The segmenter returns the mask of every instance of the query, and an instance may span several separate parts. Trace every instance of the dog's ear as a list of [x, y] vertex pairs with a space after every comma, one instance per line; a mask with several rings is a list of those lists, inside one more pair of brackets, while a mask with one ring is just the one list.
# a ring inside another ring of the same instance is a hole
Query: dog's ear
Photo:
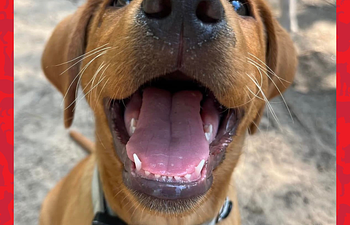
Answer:
[[64, 124], [66, 128], [70, 128], [74, 117], [74, 113], [76, 94], [76, 90], [78, 85], [78, 81], [77, 77], [80, 69], [80, 57], [85, 53], [87, 29], [88, 25], [94, 11], [97, 6], [96, 1], [90, 1], [79, 8], [74, 14], [69, 16], [59, 23], [59, 24], [55, 29], [48, 42], [46, 45], [42, 58], [42, 68], [46, 76], [55, 87], [61, 92], [64, 97]]
[[[263, 1], [259, 1], [259, 12], [265, 27], [265, 31], [267, 36], [266, 51], [266, 62], [267, 68], [266, 72], [270, 75], [268, 90], [265, 94], [267, 99], [269, 100], [279, 95], [285, 91], [291, 84], [293, 82], [296, 71], [297, 65], [297, 55], [292, 41], [288, 33], [286, 32], [272, 15], [270, 10], [268, 6]], [[254, 123], [251, 124], [249, 130], [250, 134], [254, 134], [257, 129], [261, 119], [262, 118], [265, 105], [259, 110], [258, 116], [254, 119]]]

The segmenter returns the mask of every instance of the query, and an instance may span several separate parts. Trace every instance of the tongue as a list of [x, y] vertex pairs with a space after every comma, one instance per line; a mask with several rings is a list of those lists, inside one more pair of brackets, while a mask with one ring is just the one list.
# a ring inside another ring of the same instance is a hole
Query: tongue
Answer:
[[[196, 167], [203, 159], [206, 160], [209, 156], [209, 144], [205, 136], [203, 129], [203, 122], [200, 114], [202, 95], [199, 91], [181, 91], [173, 94], [165, 90], [153, 88], [146, 88], [143, 93], [141, 109], [136, 106], [140, 106], [140, 96], [133, 97], [128, 105], [125, 112], [125, 119], [127, 127], [130, 125], [130, 121], [134, 118], [137, 123], [135, 132], [132, 135], [126, 146], [127, 156], [134, 162], [133, 154], [136, 154], [142, 163], [142, 169], [151, 173], [169, 176], [182, 176], [194, 172]], [[216, 131], [219, 121], [212, 121]], [[138, 119], [136, 118], [139, 111]], [[214, 112], [211, 114], [218, 114]]]

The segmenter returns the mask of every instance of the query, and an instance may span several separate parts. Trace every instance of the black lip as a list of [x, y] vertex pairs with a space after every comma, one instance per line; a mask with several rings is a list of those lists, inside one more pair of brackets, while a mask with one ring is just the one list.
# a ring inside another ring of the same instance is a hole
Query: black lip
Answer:
[[124, 184], [130, 189], [156, 198], [169, 200], [195, 198], [204, 194], [210, 189], [213, 181], [212, 171], [223, 161], [226, 149], [233, 140], [238, 126], [243, 116], [242, 110], [236, 109], [228, 109], [225, 116], [222, 120], [215, 140], [210, 145], [210, 153], [209, 158], [207, 161], [206, 170], [207, 172], [204, 178], [198, 181], [186, 183], [176, 183], [162, 182], [146, 179], [136, 175], [132, 171], [132, 162], [127, 156], [125, 146], [130, 138], [127, 132], [124, 121], [124, 110], [125, 108], [123, 100], [116, 100], [105, 98], [104, 101], [104, 107], [113, 139], [115, 150], [119, 158], [124, 165], [123, 178]]
[[186, 199], [200, 196], [204, 194], [208, 191], [212, 184], [213, 178], [212, 176], [208, 177], [201, 181], [192, 182], [188, 183], [174, 183], [160, 182], [152, 180], [142, 178], [132, 175], [129, 171], [123, 170], [123, 180], [126, 186], [131, 189], [145, 194], [151, 196], [161, 199], [173, 200], [180, 199]]

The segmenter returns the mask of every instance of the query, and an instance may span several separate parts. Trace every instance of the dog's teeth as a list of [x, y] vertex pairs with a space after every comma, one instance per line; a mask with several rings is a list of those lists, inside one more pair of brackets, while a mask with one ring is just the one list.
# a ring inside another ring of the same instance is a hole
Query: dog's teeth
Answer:
[[210, 123], [209, 125], [205, 125], [204, 128], [205, 136], [207, 141], [209, 142], [211, 138], [213, 130], [213, 127]]
[[198, 176], [200, 176], [200, 174], [204, 166], [205, 162], [204, 158], [202, 161], [201, 159], [201, 162], [197, 165], [199, 166], [195, 167], [195, 174]]
[[148, 175], [146, 176], [150, 175], [150, 172], [149, 171], [145, 171], [145, 175]]
[[184, 176], [187, 180], [190, 180], [191, 176], [191, 174], [188, 174]]
[[137, 124], [137, 119], [133, 118], [132, 118], [130, 124], [130, 133], [133, 134], [135, 132]]
[[172, 176], [168, 176], [168, 181], [172, 181], [173, 177]]
[[155, 178], [160, 178], [161, 175], [157, 174], [153, 174], [155, 175]]
[[139, 171], [142, 167], [142, 163], [136, 154], [134, 153], [133, 155], [134, 161], [137, 171]]
[[180, 181], [181, 179], [182, 178], [178, 176], [174, 176], [174, 178], [176, 181]]
[[167, 176], [163, 175], [162, 178], [164, 181], [167, 179]]

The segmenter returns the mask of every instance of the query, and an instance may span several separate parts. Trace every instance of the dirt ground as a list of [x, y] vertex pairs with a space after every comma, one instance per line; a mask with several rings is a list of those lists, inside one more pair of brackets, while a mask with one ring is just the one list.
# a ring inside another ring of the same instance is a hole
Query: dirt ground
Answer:
[[[248, 137], [239, 165], [235, 173], [243, 225], [278, 225], [285, 224], [330, 225], [335, 224], [335, 128], [335, 95], [336, 75], [335, 71], [336, 53], [336, 11], [335, 0], [298, 0], [298, 20], [300, 31], [292, 36], [299, 54], [299, 65], [298, 72], [294, 85], [283, 95], [291, 112], [291, 117], [280, 97], [270, 101], [279, 119], [279, 124], [273, 119], [270, 112], [266, 111], [258, 134]], [[45, 78], [40, 67], [40, 59], [44, 44], [57, 23], [68, 14], [73, 12], [80, 3], [79, 0], [23, 0], [15, 2], [15, 132], [15, 224], [20, 225], [37, 224], [40, 205], [47, 193], [86, 154], [69, 138], [63, 126], [62, 97]], [[93, 140], [93, 117], [85, 101], [80, 101], [73, 126]], [[271, 0], [276, 17], [279, 18], [280, 12], [277, 0]]]

